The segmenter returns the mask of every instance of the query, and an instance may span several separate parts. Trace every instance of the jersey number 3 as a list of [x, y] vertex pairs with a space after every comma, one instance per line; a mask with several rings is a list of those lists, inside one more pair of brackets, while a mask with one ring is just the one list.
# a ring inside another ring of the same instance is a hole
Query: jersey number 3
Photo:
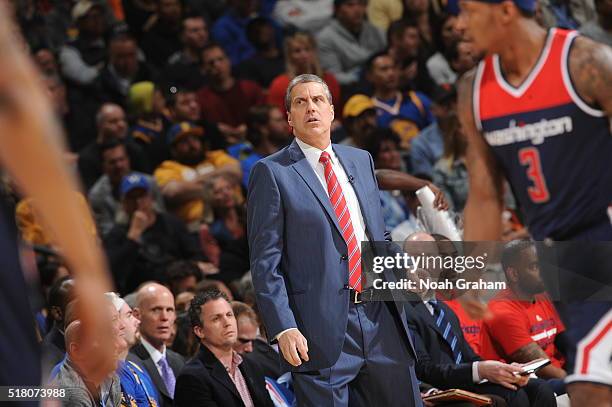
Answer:
[[519, 150], [518, 155], [520, 164], [527, 167], [526, 175], [533, 184], [527, 188], [530, 199], [535, 203], [543, 203], [548, 201], [550, 197], [546, 184], [542, 170], [539, 152], [535, 147], [527, 147]]

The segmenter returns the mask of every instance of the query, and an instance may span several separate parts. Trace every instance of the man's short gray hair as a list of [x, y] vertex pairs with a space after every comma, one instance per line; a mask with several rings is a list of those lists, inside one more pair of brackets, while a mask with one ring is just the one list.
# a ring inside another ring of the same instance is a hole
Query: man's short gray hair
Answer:
[[313, 82], [321, 84], [324, 89], [327, 98], [329, 103], [333, 104], [332, 96], [328, 86], [324, 80], [318, 76], [313, 74], [303, 74], [297, 76], [291, 80], [288, 86], [285, 97], [285, 108], [287, 112], [290, 112], [291, 102], [291, 92], [294, 87], [299, 84]]

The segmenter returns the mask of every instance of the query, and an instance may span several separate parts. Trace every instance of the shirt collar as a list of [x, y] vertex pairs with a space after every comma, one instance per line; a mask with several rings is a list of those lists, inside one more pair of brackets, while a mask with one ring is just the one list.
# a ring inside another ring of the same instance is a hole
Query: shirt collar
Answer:
[[296, 137], [296, 142], [304, 154], [306, 158], [313, 168], [318, 164], [322, 152], [324, 151], [328, 152], [331, 158], [332, 163], [337, 162], [337, 159], [332, 147], [332, 143], [330, 142], [327, 147], [323, 150], [308, 144]]
[[239, 367], [239, 366], [243, 361], [243, 359], [240, 354], [233, 350], [232, 351], [232, 357], [231, 366], [225, 366], [226, 370], [230, 373]]
[[151, 357], [151, 358], [156, 365], [157, 365], [160, 360], [166, 356], [166, 349], [165, 344], [162, 353], [158, 350], [152, 345], [143, 337], [141, 337], [141, 342]]

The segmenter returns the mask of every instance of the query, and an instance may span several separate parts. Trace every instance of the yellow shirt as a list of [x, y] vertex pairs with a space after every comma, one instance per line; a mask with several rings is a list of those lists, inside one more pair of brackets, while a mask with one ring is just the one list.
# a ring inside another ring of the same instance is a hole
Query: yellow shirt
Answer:
[[[15, 212], [16, 222], [23, 240], [34, 245], [53, 245], [55, 239], [50, 235], [49, 231], [44, 228], [32, 205], [32, 198], [27, 198], [22, 200], [17, 204]], [[96, 227], [92, 217], [90, 215], [86, 220], [86, 225], [87, 229], [93, 236], [97, 235]], [[90, 212], [87, 202], [83, 195], [76, 191], [73, 196], [85, 208]]]
[[[220, 167], [230, 164], [240, 165], [238, 161], [230, 156], [222, 150], [215, 150], [207, 153], [205, 160], [193, 167], [184, 165], [175, 161], [165, 161], [154, 171], [154, 177], [158, 185], [162, 188], [172, 181], [194, 181], [199, 175], [203, 175], [213, 171]], [[193, 199], [184, 203], [174, 211], [178, 217], [188, 224], [195, 221], [200, 221], [203, 217], [205, 206], [203, 197], [198, 199]]]

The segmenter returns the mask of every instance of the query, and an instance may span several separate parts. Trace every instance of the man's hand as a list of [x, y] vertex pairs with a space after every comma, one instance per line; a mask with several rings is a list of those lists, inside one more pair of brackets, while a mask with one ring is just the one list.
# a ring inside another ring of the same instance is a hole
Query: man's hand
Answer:
[[144, 232], [146, 230], [152, 225], [155, 219], [149, 216], [143, 211], [137, 210], [132, 216], [129, 229], [127, 237], [131, 240], [138, 241]]
[[516, 385], [524, 381], [524, 378], [514, 374], [522, 372], [522, 368], [517, 365], [510, 365], [497, 361], [488, 360], [478, 362], [478, 373], [481, 378], [500, 385], [512, 390], [518, 390]]
[[431, 189], [435, 196], [434, 203], [434, 207], [439, 210], [447, 210], [449, 209], [449, 205], [443, 192], [436, 186], [432, 183], [428, 183], [427, 186]]
[[302, 364], [302, 360], [309, 361], [307, 341], [306, 338], [302, 335], [298, 329], [292, 329], [283, 333], [278, 339], [279, 347], [285, 360], [293, 366], [299, 366]]

